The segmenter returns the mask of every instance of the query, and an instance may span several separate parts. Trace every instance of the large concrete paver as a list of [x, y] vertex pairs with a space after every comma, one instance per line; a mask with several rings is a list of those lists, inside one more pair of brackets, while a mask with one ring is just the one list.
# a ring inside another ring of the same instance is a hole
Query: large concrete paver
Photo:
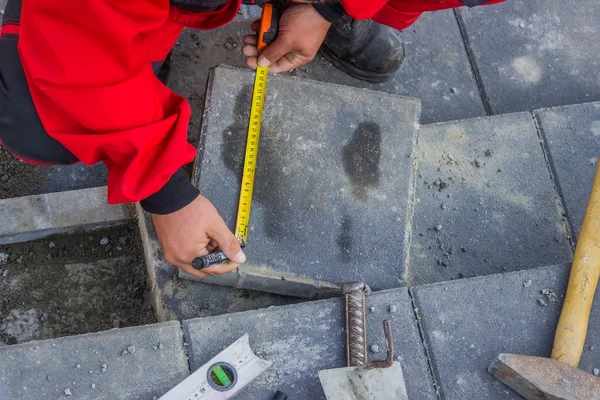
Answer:
[[553, 166], [564, 201], [568, 217], [574, 230], [574, 236], [578, 235], [586, 208], [600, 151], [600, 102], [535, 111], [536, 115], [547, 144], [551, 162]]
[[351, 77], [333, 66], [326, 60], [319, 56], [311, 63], [296, 70], [297, 76], [321, 81], [334, 83], [420, 98], [422, 102], [421, 124], [477, 117], [486, 114], [476, 81], [474, 77], [457, 22], [451, 9], [423, 14], [414, 25], [401, 32], [401, 37], [404, 42], [406, 57], [400, 69], [391, 81], [380, 84], [371, 84]]
[[460, 9], [459, 14], [466, 32], [468, 45], [471, 49], [493, 112], [498, 114], [516, 111], [534, 110], [540, 108], [600, 100], [600, 59], [597, 55], [600, 51], [600, 43], [597, 39], [600, 32], [600, 11], [595, 0], [570, 1], [552, 0], [511, 0], [497, 5]]
[[567, 228], [539, 140], [531, 113], [512, 114], [422, 126], [419, 133], [418, 168], [416, 182], [416, 202], [413, 220], [409, 275], [413, 284], [417, 284], [496, 273], [509, 270], [532, 268], [570, 261], [572, 256], [567, 236]]
[[[179, 322], [166, 323], [114, 330], [98, 333], [47, 340], [19, 345], [0, 347], [0, 398], [8, 400], [27, 400], [72, 398], [79, 399], [121, 399], [125, 400], [136, 399], [150, 400], [155, 396], [159, 397], [177, 384], [189, 374], [188, 366], [183, 345], [182, 334]], [[121, 354], [129, 346], [136, 346], [133, 353]], [[64, 396], [67, 388], [72, 396]]]
[[[185, 340], [188, 344], [190, 367], [193, 372], [244, 334], [249, 333], [251, 347], [259, 357], [272, 361], [274, 365], [236, 397], [242, 400], [270, 400], [277, 389], [288, 393], [290, 400], [320, 400], [325, 398], [317, 375], [319, 370], [346, 366], [344, 300], [337, 298], [308, 303], [185, 321], [183, 323]], [[395, 289], [372, 294], [367, 299], [368, 307], [375, 307], [374, 312], [368, 312], [367, 317], [368, 330], [367, 339], [369, 345], [376, 344], [380, 349], [378, 353], [369, 352], [370, 359], [380, 359], [385, 358], [382, 320], [392, 318], [396, 347], [406, 382], [409, 398], [417, 400], [436, 398], [423, 349], [417, 328], [411, 301], [406, 289]], [[396, 306], [396, 311], [391, 314], [389, 306]]]
[[[522, 399], [487, 373], [487, 366], [500, 353], [513, 353], [549, 357], [555, 330], [568, 279], [569, 266], [564, 264], [549, 267], [427, 285], [414, 288], [413, 293], [424, 332], [425, 341], [437, 381], [441, 388], [442, 398], [447, 400], [486, 399], [493, 400]], [[600, 368], [600, 310], [600, 292], [596, 294], [585, 347], [579, 368], [591, 373], [594, 368]], [[541, 292], [545, 288], [555, 292], [558, 300], [551, 302]], [[537, 299], [541, 299], [548, 305], [542, 306]]]
[[89, 230], [121, 224], [132, 218], [132, 214], [126, 205], [108, 205], [106, 201], [106, 187], [94, 188], [27, 196], [14, 198], [0, 199], [0, 244], [5, 244], [29, 241], [57, 234], [71, 233], [83, 229]]
[[[249, 259], [240, 269], [240, 276], [210, 277], [211, 282], [279, 293], [310, 297], [321, 291], [333, 290], [347, 280], [363, 280], [375, 290], [397, 287], [402, 283], [405, 267], [407, 226], [412, 200], [413, 173], [411, 157], [418, 127], [419, 101], [383, 93], [298, 79], [270, 76], [268, 84], [256, 172], [248, 243], [245, 251]], [[195, 184], [215, 206], [231, 230], [235, 227], [254, 73], [247, 70], [217, 67], [212, 75], [203, 122], [201, 150], [196, 163]]]

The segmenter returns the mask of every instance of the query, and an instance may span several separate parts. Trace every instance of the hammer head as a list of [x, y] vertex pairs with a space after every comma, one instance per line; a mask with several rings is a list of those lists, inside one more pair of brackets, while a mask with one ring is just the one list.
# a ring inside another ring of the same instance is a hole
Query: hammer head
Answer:
[[488, 372], [496, 378], [528, 400], [600, 400], [600, 378], [568, 365], [554, 359], [502, 353], [489, 365]]

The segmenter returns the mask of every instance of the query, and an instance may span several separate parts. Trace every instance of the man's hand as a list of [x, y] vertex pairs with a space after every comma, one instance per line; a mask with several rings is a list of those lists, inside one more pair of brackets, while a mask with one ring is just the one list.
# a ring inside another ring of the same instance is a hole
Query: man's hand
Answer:
[[[166, 259], [170, 263], [190, 274], [201, 278], [211, 275], [221, 274], [230, 272], [237, 268], [239, 264], [245, 262], [246, 258], [237, 240], [228, 228], [210, 201], [200, 194], [194, 201], [185, 207], [173, 213], [164, 215], [152, 215], [153, 222]], [[199, 270], [194, 269], [191, 264], [195, 258], [212, 252], [217, 248], [224, 252], [231, 261]]]
[[[331, 24], [316, 11], [312, 5], [307, 4], [289, 6], [281, 16], [279, 27], [279, 33], [275, 41], [265, 48], [259, 57], [257, 46], [257, 35], [246, 35], [243, 40], [245, 44], [241, 50], [246, 57], [246, 64], [256, 70], [257, 64], [262, 67], [270, 66], [270, 72], [288, 72], [309, 62], [313, 59], [322, 43]], [[251, 25], [251, 29], [256, 32], [260, 25], [260, 19]]]

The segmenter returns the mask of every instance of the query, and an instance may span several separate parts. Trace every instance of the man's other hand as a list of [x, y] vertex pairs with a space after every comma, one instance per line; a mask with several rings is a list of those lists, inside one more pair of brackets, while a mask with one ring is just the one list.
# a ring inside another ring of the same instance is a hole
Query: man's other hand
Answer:
[[[331, 24], [317, 12], [311, 4], [302, 4], [288, 7], [281, 16], [279, 27], [279, 33], [275, 41], [266, 47], [259, 56], [257, 48], [257, 35], [246, 35], [243, 40], [245, 44], [241, 50], [246, 59], [246, 64], [256, 70], [257, 64], [263, 67], [270, 66], [270, 72], [287, 72], [299, 67], [311, 61], [315, 56], [324, 39]], [[256, 32], [260, 25], [260, 19], [251, 24], [251, 29]]]
[[[168, 262], [197, 277], [202, 278], [208, 275], [224, 274], [232, 271], [245, 261], [246, 257], [241, 248], [238, 241], [228, 228], [213, 205], [203, 196], [199, 195], [194, 201], [185, 207], [173, 213], [164, 215], [153, 214], [152, 219], [165, 257]], [[199, 270], [194, 269], [191, 264], [195, 258], [212, 252], [218, 249], [223, 251], [231, 261]]]

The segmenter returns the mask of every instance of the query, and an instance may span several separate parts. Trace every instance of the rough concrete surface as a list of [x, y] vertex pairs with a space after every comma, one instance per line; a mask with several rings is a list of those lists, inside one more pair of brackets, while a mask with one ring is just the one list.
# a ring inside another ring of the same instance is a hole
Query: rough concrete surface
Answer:
[[[181, 381], [189, 374], [182, 338], [182, 333], [178, 322], [166, 323], [114, 330], [91, 334], [28, 343], [21, 345], [0, 347], [0, 398], [10, 400], [64, 399], [67, 389], [75, 399], [151, 399], [155, 396], [159, 397]], [[123, 352], [128, 348], [133, 351]]]
[[0, 345], [22, 343], [30, 341], [105, 330], [113, 328], [147, 324], [156, 321], [148, 300], [147, 280], [140, 243], [134, 232], [135, 226], [126, 226], [84, 234], [65, 235], [31, 242], [0, 246], [0, 258], [5, 255], [6, 260], [0, 263]]
[[26, 163], [17, 159], [5, 149], [0, 146], [0, 199], [42, 194], [105, 186], [107, 181], [107, 170], [105, 166], [99, 163], [89, 167], [81, 163], [65, 166], [43, 166]]
[[574, 236], [578, 235], [586, 208], [598, 160], [600, 145], [600, 102], [535, 111], [537, 117], [549, 151], [550, 159], [557, 177], [559, 186], [564, 200], [568, 218], [574, 231]]
[[572, 255], [567, 237], [567, 228], [537, 134], [533, 118], [530, 113], [513, 114], [422, 126], [419, 135], [418, 167], [409, 274], [413, 284], [417, 284], [496, 273], [504, 271], [537, 267], [570, 261]]
[[[412, 153], [418, 126], [419, 100], [359, 89], [275, 76], [269, 78], [261, 135], [247, 249], [248, 261], [241, 269], [241, 281], [224, 283], [244, 286], [245, 281], [262, 290], [274, 292], [313, 296], [312, 288], [327, 290], [349, 280], [362, 280], [376, 290], [400, 286], [404, 276], [408, 219], [412, 202]], [[235, 226], [251, 95], [254, 75], [251, 71], [231, 68], [216, 68], [212, 76], [203, 123], [203, 130], [194, 183], [212, 201], [231, 229]], [[289, 285], [305, 285], [306, 289], [295, 287]]]
[[145, 212], [138, 206], [137, 210], [145, 260], [151, 288], [151, 300], [158, 321], [179, 320], [218, 315], [234, 312], [266, 308], [271, 306], [291, 304], [302, 301], [302, 299], [249, 290], [244, 290], [218, 285], [211, 285], [206, 283], [180, 279], [177, 274], [178, 268], [167, 263], [164, 258], [149, 214]]
[[[239, 394], [239, 399], [270, 400], [277, 389], [288, 393], [290, 400], [325, 399], [317, 374], [319, 370], [346, 366], [344, 300], [337, 298], [302, 304], [193, 320], [183, 321], [185, 340], [189, 345], [190, 368], [194, 371], [244, 334], [249, 333], [251, 347], [259, 357], [272, 361], [274, 365]], [[382, 323], [383, 319], [392, 319], [396, 346], [406, 381], [409, 399], [436, 399], [412, 309], [412, 305], [406, 289], [395, 289], [372, 294], [367, 301], [375, 310], [367, 315], [369, 345], [377, 344], [381, 350], [377, 353], [368, 352], [370, 359], [385, 359], [385, 346]], [[396, 305], [396, 313], [389, 313], [390, 305]]]
[[404, 42], [406, 57], [400, 69], [391, 81], [380, 84], [372, 84], [353, 78], [331, 65], [329, 61], [319, 56], [311, 63], [296, 70], [295, 74], [300, 77], [380, 91], [419, 98], [422, 102], [421, 124], [430, 123], [484, 116], [486, 114], [465, 48], [458, 25], [452, 10], [424, 13], [415, 24], [400, 33]]
[[106, 187], [93, 188], [5, 199], [0, 199], [0, 244], [7, 244], [33, 240], [57, 234], [70, 233], [80, 230], [90, 230], [124, 223], [133, 216], [128, 207], [122, 204], [116, 205], [108, 205], [106, 201]]
[[458, 11], [463, 26], [493, 112], [498, 113], [531, 110], [546, 107], [600, 100], [600, 60], [597, 55], [600, 51], [600, 43], [597, 39], [600, 32], [600, 11], [595, 0], [571, 1], [566, 3], [560, 0], [512, 0], [497, 5], [469, 8], [463, 8]]
[[[535, 269], [422, 286], [413, 289], [429, 353], [437, 380], [441, 387], [442, 398], [449, 400], [478, 399], [500, 400], [521, 398], [487, 373], [487, 366], [500, 353], [513, 353], [549, 357], [555, 330], [567, 283], [569, 266], [565, 264]], [[600, 329], [600, 294], [597, 292], [588, 330], [588, 336], [579, 368], [590, 373], [598, 366], [600, 358], [600, 338], [597, 334]], [[554, 302], [541, 293], [546, 288], [557, 294]], [[538, 303], [541, 298], [545, 305]]]

